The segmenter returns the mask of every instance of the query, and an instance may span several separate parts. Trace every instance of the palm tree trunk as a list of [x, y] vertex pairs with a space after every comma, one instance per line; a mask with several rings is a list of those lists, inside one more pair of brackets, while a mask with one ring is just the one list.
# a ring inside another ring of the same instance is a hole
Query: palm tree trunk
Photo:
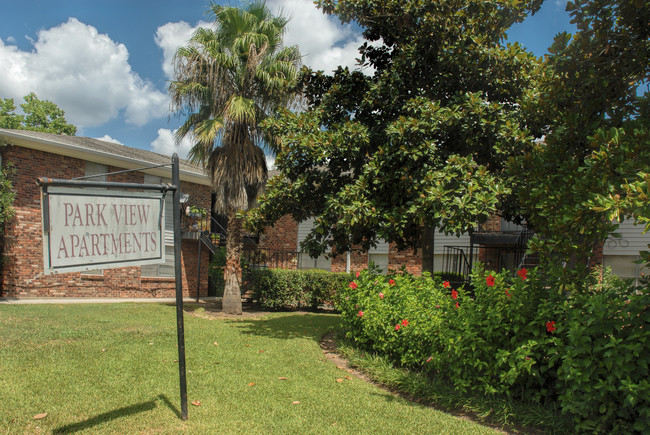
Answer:
[[241, 265], [240, 261], [242, 252], [242, 243], [241, 239], [242, 223], [241, 219], [237, 218], [235, 209], [228, 212], [228, 225], [226, 239], [226, 263], [224, 271], [224, 282], [225, 284], [222, 305], [222, 312], [230, 314], [242, 314], [242, 306], [240, 286], [242, 276]]

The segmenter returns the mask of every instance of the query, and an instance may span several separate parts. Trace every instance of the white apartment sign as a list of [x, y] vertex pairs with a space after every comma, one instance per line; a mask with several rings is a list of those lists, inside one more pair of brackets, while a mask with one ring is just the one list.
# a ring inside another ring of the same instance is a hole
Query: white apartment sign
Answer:
[[164, 198], [161, 192], [145, 192], [81, 188], [55, 187], [51, 185], [43, 196], [42, 205], [45, 274], [59, 273], [160, 263], [164, 262]]

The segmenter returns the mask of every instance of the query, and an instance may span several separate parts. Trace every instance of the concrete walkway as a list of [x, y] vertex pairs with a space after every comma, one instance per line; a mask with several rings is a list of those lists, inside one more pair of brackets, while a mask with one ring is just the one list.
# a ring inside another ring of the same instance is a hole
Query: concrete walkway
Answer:
[[[86, 304], [109, 303], [125, 303], [129, 302], [136, 303], [168, 303], [175, 304], [176, 298], [89, 298], [51, 297], [49, 298], [0, 298], [0, 305], [5, 304]], [[215, 297], [201, 297], [198, 303], [212, 303], [222, 298]], [[183, 303], [196, 303], [196, 298], [183, 298]]]

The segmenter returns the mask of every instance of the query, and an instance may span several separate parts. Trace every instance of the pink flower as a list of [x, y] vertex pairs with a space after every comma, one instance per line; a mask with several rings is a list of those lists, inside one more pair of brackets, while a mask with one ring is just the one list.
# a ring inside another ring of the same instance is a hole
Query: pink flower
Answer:
[[355, 276], [357, 277], [355, 278], [358, 278], [360, 274], [360, 273], [361, 272], [357, 271]]
[[517, 272], [517, 274], [520, 278], [521, 276], [522, 281], [527, 279], [527, 269], [525, 268], [523, 268]]
[[436, 308], [441, 308], [441, 305], [436, 305]]
[[355, 281], [352, 281], [349, 285], [350, 288], [355, 289], [358, 287], [358, 286]]
[[443, 283], [443, 287], [448, 288], [450, 287], [450, 285], [449, 281], [444, 281]]
[[357, 317], [361, 317], [365, 314], [364, 313], [363, 311], [359, 311], [357, 315]]
[[384, 298], [384, 294], [381, 292], [380, 291], [379, 296], [382, 300]]
[[396, 324], [395, 326], [395, 330], [399, 330], [400, 328], [400, 324]]
[[495, 279], [491, 274], [487, 277], [486, 278], [486, 283], [488, 287], [494, 286], [495, 284]]
[[395, 284], [395, 281], [393, 279], [389, 279], [389, 285], [391, 285], [391, 286]]
[[456, 290], [452, 290], [451, 295], [452, 299], [454, 299], [454, 300], [458, 298], [458, 292]]
[[426, 361], [427, 363], [431, 361], [432, 359], [432, 357], [429, 357]]
[[402, 320], [401, 324], [403, 325], [401, 326], [406, 326], [410, 323], [409, 322], [407, 319], [403, 319], [405, 320]]

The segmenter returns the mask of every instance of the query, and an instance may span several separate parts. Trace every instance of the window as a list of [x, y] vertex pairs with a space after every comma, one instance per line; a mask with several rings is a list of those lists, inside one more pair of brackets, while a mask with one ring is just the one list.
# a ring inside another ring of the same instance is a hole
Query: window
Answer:
[[389, 262], [389, 243], [382, 240], [380, 240], [375, 248], [371, 248], [368, 252], [368, 263], [374, 263], [380, 270], [382, 274], [387, 273]]

